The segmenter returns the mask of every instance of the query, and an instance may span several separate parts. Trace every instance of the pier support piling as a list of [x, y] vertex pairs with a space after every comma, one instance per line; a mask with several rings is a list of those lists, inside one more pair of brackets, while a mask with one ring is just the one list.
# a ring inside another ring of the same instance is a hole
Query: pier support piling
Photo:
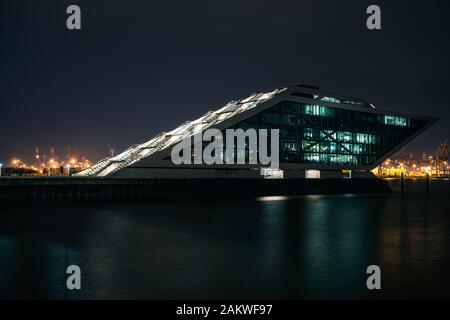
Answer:
[[404, 174], [402, 171], [401, 176], [401, 192], [403, 195], [404, 191]]

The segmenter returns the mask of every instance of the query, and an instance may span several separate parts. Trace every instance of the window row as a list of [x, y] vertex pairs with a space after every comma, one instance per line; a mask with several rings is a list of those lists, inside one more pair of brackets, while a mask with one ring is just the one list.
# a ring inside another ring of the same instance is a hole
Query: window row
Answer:
[[304, 153], [304, 158], [305, 162], [317, 163], [326, 164], [331, 164], [352, 165], [356, 165], [358, 164], [358, 160], [355, 156], [351, 155], [332, 155], [328, 154], [310, 153], [306, 153], [305, 155]]
[[404, 126], [408, 126], [408, 118], [399, 116], [385, 115], [384, 114], [382, 123], [388, 125]]
[[[343, 143], [330, 142], [306, 141], [302, 141], [301, 150], [304, 152], [314, 152], [329, 153], [352, 154], [371, 154], [374, 150], [372, 146], [363, 144]], [[285, 142], [283, 145], [283, 150], [288, 151], [299, 151], [299, 148], [296, 143], [292, 142]]]
[[327, 141], [351, 142], [367, 144], [377, 144], [377, 136], [372, 134], [362, 133], [354, 133], [347, 131], [341, 131], [323, 130], [319, 130], [312, 128], [303, 128], [303, 139], [311, 139]]

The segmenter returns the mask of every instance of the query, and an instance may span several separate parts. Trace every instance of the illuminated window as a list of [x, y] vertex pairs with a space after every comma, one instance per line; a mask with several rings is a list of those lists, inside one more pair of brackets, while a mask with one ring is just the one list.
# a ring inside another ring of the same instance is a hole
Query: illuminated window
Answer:
[[395, 117], [395, 125], [400, 126], [407, 126], [407, 118], [405, 117]]
[[384, 115], [383, 118], [383, 123], [389, 125], [404, 126], [408, 126], [408, 119], [405, 117], [388, 115]]
[[316, 105], [310, 105], [308, 104], [304, 106], [304, 113], [306, 114], [320, 116], [327, 116], [325, 117], [333, 116], [334, 114], [334, 110], [330, 108], [324, 106]]
[[348, 143], [342, 143], [341, 145], [340, 152], [343, 153], [352, 153], [353, 145]]
[[265, 179], [282, 179], [284, 178], [284, 174], [283, 170], [278, 169], [266, 168], [261, 168], [260, 171], [260, 176], [261, 174], [264, 178]]
[[361, 143], [368, 143], [368, 135], [363, 133], [356, 133], [356, 142]]
[[338, 132], [338, 141], [349, 142], [353, 141], [352, 140], [352, 133], [350, 132]]
[[315, 115], [319, 115], [320, 113], [320, 106], [318, 105], [305, 105], [305, 114]]
[[375, 144], [376, 142], [376, 136], [371, 134], [361, 133], [357, 133], [355, 134], [356, 140], [355, 138], [356, 142], [366, 144]]
[[324, 97], [320, 100], [322, 101], [336, 103], [341, 103], [341, 100], [331, 97]]
[[393, 125], [395, 125], [395, 118], [394, 116], [386, 115], [384, 117], [384, 124]]
[[308, 179], [320, 179], [320, 171], [318, 170], [305, 170], [305, 178]]
[[297, 147], [296, 143], [292, 142], [285, 142], [284, 145], [284, 149], [288, 151], [297, 151]]
[[307, 152], [315, 151], [319, 151], [319, 144], [315, 141], [303, 141], [302, 143], [302, 147], [304, 151], [309, 151]]
[[319, 163], [320, 160], [319, 153], [305, 153], [305, 159], [308, 163], [309, 162]]
[[304, 131], [303, 137], [307, 139], [313, 139], [314, 137], [314, 133], [313, 128], [304, 128], [303, 133]]
[[330, 154], [322, 153], [324, 154], [320, 154], [320, 163], [326, 164], [330, 164], [331, 162], [331, 156], [332, 158], [331, 154]]
[[354, 144], [353, 147], [353, 153], [355, 154], [359, 154], [363, 153], [363, 146], [359, 144]]
[[365, 104], [361, 102], [357, 101], [349, 100], [343, 100], [342, 103], [345, 104], [354, 105], [361, 106], [365, 106]]
[[336, 139], [336, 132], [335, 132], [331, 130], [323, 130], [320, 132], [320, 136], [321, 140], [328, 141], [335, 141]]
[[343, 178], [351, 178], [352, 176], [352, 170], [342, 170]]
[[329, 153], [336, 153], [336, 143], [334, 142], [321, 142], [320, 147], [320, 152]]
[[332, 155], [331, 158], [331, 162], [334, 163], [339, 164], [356, 165], [357, 163], [357, 159], [352, 155]]

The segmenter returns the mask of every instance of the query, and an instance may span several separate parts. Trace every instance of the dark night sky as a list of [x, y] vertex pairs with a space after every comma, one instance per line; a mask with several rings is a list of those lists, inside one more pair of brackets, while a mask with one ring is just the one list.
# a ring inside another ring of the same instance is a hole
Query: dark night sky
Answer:
[[[62, 156], [67, 145], [78, 146], [79, 153], [96, 160], [106, 154], [108, 143], [120, 150], [132, 144], [146, 141], [158, 132], [171, 129], [185, 121], [195, 119], [207, 111], [216, 109], [230, 100], [245, 97], [251, 93], [305, 80], [318, 85], [325, 90], [368, 99], [380, 108], [439, 117], [440, 121], [406, 149], [413, 151], [433, 151], [449, 134], [450, 106], [449, 57], [450, 1], [388, 1], [284, 0], [168, 1], [130, 0], [126, 1], [98, 0], [38, 0], [0, 0], [1, 35], [0, 42], [0, 161], [7, 162], [14, 154], [26, 160], [32, 158], [34, 146], [39, 144], [44, 155], [52, 144]], [[382, 31], [370, 31], [365, 27], [366, 9], [369, 4], [378, 4], [382, 10]], [[76, 4], [82, 8], [82, 31], [66, 30], [66, 6]]]

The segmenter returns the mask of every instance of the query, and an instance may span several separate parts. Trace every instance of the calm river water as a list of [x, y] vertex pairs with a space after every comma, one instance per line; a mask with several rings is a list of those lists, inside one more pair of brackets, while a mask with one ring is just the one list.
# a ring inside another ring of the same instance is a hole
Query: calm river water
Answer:
[[[425, 181], [406, 181], [406, 194], [309, 196], [289, 197], [272, 197], [247, 200], [203, 202], [169, 202], [64, 206], [56, 205], [23, 206], [15, 208], [2, 208], [0, 212], [0, 298], [80, 299], [207, 299], [286, 298], [293, 299], [450, 298], [450, 189], [447, 181], [432, 181], [430, 193], [425, 193]], [[66, 290], [66, 267], [73, 264], [80, 266], [82, 273], [82, 289], [77, 291]], [[382, 290], [374, 292], [366, 289], [366, 267], [372, 264], [380, 265]], [[398, 191], [399, 181], [391, 181], [392, 187]]]

